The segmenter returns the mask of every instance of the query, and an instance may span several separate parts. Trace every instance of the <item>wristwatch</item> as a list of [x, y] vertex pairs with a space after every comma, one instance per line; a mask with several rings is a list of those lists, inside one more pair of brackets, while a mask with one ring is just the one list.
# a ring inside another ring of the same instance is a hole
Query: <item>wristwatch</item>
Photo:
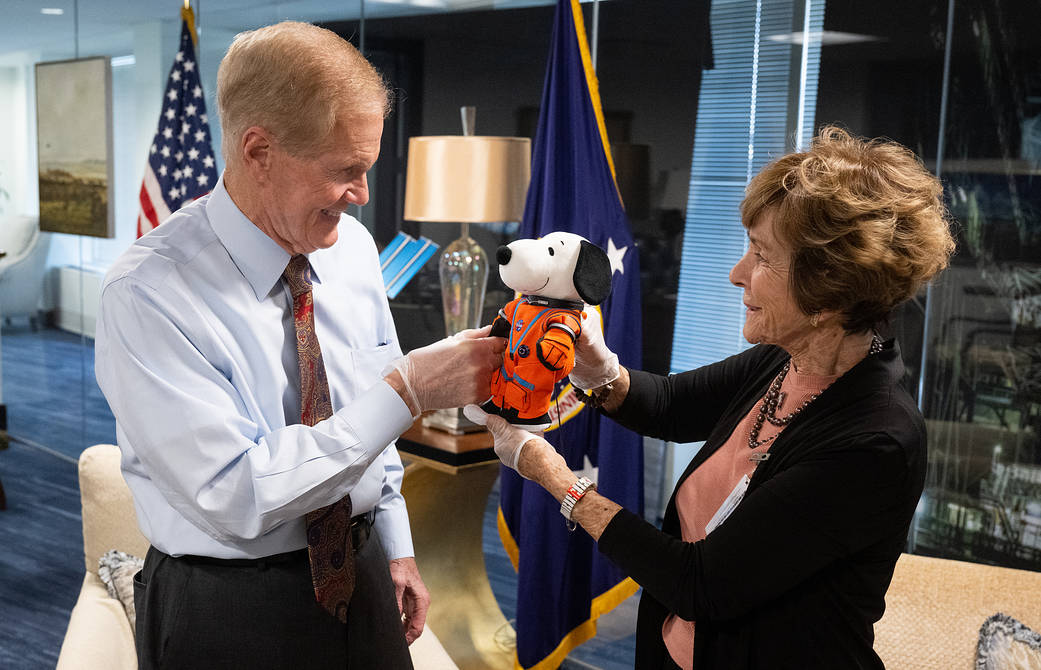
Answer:
[[602, 386], [584, 391], [573, 384], [573, 389], [574, 393], [579, 400], [595, 408], [601, 408], [608, 399], [613, 391], [613, 381]]
[[565, 517], [567, 524], [569, 530], [574, 530], [576, 525], [572, 518], [572, 513], [575, 506], [582, 497], [588, 492], [596, 489], [596, 483], [587, 477], [583, 476], [570, 486], [562, 500], [560, 510], [561, 514]]

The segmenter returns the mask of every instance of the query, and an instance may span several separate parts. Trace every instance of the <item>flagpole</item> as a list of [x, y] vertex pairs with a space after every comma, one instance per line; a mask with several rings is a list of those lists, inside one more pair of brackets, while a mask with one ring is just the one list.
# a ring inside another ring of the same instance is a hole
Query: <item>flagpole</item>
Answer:
[[592, 24], [593, 22], [592, 39], [592, 65], [594, 72], [597, 70], [598, 56], [598, 44], [599, 22], [599, 0], [594, 0], [593, 7]]
[[182, 20], [188, 23], [189, 30], [192, 40], [192, 44], [193, 48], [196, 52], [196, 63], [198, 63], [198, 40], [196, 14], [192, 9], [188, 0], [184, 0], [184, 5], [181, 12]]
[[194, 11], [189, 0], [183, 0], [182, 19], [188, 23], [192, 40], [192, 44], [195, 54], [195, 62], [201, 77], [202, 70], [201, 61], [201, 52], [198, 35], [199, 31], [199, 21], [201, 0], [195, 0], [195, 8]]
[[[201, 50], [198, 43], [198, 37], [200, 26], [199, 20], [201, 16], [200, 7], [201, 0], [195, 0], [195, 5], [193, 13], [193, 28], [192, 32], [193, 36], [193, 45], [195, 48], [195, 60], [201, 77], [202, 68], [201, 63]], [[192, 10], [190, 0], [184, 0], [185, 9]]]

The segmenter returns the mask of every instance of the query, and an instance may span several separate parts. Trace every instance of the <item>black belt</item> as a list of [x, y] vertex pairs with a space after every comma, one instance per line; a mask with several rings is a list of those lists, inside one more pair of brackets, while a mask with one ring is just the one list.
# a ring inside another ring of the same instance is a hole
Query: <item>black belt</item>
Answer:
[[366, 513], [352, 517], [350, 527], [353, 551], [357, 552], [366, 543], [371, 533], [372, 525], [374, 521], [374, 511], [370, 511]]
[[[308, 548], [301, 549], [253, 559], [222, 559], [213, 557], [190, 555], [185, 555], [174, 558], [191, 564], [200, 564], [230, 567], [254, 567], [260, 569], [264, 569], [269, 566], [302, 559], [307, 560]], [[374, 510], [363, 514], [352, 517], [350, 523], [350, 529], [353, 549], [356, 553], [367, 541], [370, 535], [374, 518]]]

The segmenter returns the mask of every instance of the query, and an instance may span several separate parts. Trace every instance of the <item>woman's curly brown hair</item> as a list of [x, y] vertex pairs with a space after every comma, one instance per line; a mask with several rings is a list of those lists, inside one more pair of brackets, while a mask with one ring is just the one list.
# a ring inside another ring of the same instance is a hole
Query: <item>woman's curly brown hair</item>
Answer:
[[865, 332], [886, 319], [894, 307], [915, 295], [921, 286], [946, 267], [954, 246], [940, 183], [910, 150], [892, 141], [858, 139], [839, 127], [827, 126], [820, 130], [808, 151], [789, 154], [769, 164], [750, 181], [741, 205], [742, 223], [749, 228], [764, 212], [773, 211], [777, 238], [791, 250], [790, 286], [797, 304], [807, 315], [823, 309], [840, 312], [844, 329], [850, 332]]

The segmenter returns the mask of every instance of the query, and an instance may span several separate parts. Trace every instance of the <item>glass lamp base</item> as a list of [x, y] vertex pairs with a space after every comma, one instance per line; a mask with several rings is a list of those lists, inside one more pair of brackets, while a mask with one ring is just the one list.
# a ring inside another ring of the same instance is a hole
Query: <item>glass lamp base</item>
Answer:
[[446, 335], [450, 336], [463, 330], [480, 327], [488, 273], [488, 262], [486, 254], [477, 243], [465, 231], [463, 236], [453, 242], [444, 250], [439, 263], [439, 267], [446, 331]]
[[[488, 261], [485, 252], [468, 234], [468, 226], [464, 223], [461, 237], [446, 247], [440, 259], [439, 266], [446, 332], [447, 337], [464, 330], [480, 327], [488, 274]], [[457, 435], [485, 430], [483, 426], [473, 423], [463, 415], [461, 408], [438, 410], [423, 417], [423, 425]]]

